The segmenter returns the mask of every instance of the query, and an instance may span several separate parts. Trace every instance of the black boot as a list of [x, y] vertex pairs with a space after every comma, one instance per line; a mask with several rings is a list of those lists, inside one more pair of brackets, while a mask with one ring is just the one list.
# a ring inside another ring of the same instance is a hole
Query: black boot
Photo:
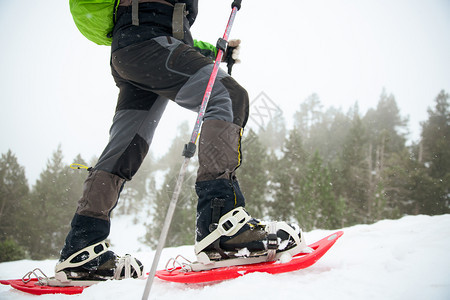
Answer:
[[[66, 238], [64, 246], [61, 252], [60, 259], [55, 269], [58, 278], [63, 278], [81, 280], [97, 280], [118, 279], [128, 277], [138, 277], [142, 275], [143, 266], [138, 260], [127, 256], [121, 258], [108, 249], [109, 245], [105, 241], [109, 234], [110, 230], [110, 216], [111, 212], [117, 203], [120, 192], [125, 182], [125, 180], [116, 175], [100, 170], [94, 170], [89, 173], [88, 177], [84, 183], [82, 196], [78, 203], [78, 207], [71, 223], [71, 229]], [[126, 273], [124, 270], [130, 266], [130, 272]]]
[[224, 260], [239, 257], [264, 257], [268, 260], [273, 260], [278, 258], [277, 254], [285, 251], [293, 255], [298, 253], [306, 247], [299, 227], [281, 222], [264, 223], [250, 216], [245, 210], [245, 199], [241, 191], [235, 175], [236, 169], [240, 166], [242, 157], [240, 139], [241, 141], [242, 128], [232, 123], [215, 120], [206, 120], [203, 125], [199, 145], [199, 168], [196, 186], [198, 198], [196, 232], [196, 254], [205, 253], [209, 260]]

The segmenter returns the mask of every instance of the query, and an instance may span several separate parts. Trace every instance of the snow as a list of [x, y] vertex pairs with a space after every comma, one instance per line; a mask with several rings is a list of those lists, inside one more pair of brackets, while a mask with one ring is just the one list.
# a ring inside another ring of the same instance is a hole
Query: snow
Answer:
[[[155, 278], [150, 299], [193, 299], [197, 300], [262, 299], [368, 299], [450, 299], [450, 256], [448, 252], [450, 245], [450, 214], [440, 216], [408, 216], [398, 220], [384, 220], [371, 225], [359, 225], [343, 229], [345, 234], [325, 256], [314, 265], [307, 269], [289, 273], [274, 275], [262, 273], [249, 274], [236, 279], [213, 284], [189, 285], [164, 282]], [[47, 295], [39, 296], [39, 300], [56, 299], [141, 299], [145, 284], [144, 280], [131, 280], [111, 281], [98, 284], [86, 289], [81, 295], [72, 296], [58, 295]], [[145, 263], [147, 272], [151, 267], [153, 252], [139, 242], [138, 238], [145, 230], [139, 225], [131, 225], [131, 218], [121, 217], [115, 219], [115, 223], [122, 226], [113, 227], [120, 233], [110, 236], [116, 249], [142, 249], [134, 254]], [[38, 267], [48, 274], [52, 274], [55, 260], [37, 261], [22, 260], [0, 264], [0, 279], [20, 278], [34, 267]], [[167, 248], [163, 252], [159, 268], [164, 268], [168, 258], [181, 254], [189, 259], [193, 259], [193, 245], [174, 248]], [[12, 289], [8, 286], [0, 286], [0, 299], [30, 299], [34, 297]], [[316, 230], [306, 233], [308, 244], [332, 233], [332, 231]], [[130, 221], [127, 226], [123, 223]]]

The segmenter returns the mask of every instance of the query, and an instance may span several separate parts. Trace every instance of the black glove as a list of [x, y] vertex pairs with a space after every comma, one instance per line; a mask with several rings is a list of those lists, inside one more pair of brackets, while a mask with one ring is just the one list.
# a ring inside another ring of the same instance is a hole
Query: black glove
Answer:
[[227, 63], [228, 70], [228, 74], [232, 75], [231, 74], [231, 71], [232, 67], [235, 63], [239, 63], [241, 62], [239, 58], [240, 46], [241, 40], [237, 39], [235, 39], [228, 41], [228, 43], [227, 48], [222, 59], [222, 61]]

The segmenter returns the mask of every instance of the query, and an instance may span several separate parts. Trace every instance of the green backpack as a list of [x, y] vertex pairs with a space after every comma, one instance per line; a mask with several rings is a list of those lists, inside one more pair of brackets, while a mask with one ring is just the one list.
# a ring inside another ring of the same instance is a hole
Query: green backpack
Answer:
[[111, 35], [114, 25], [115, 13], [120, 1], [116, 0], [69, 0], [70, 11], [77, 27], [82, 34], [91, 41], [99, 45], [111, 45], [112, 39]]
[[[112, 33], [115, 23], [115, 14], [120, 3], [120, 0], [69, 0], [70, 10], [76, 25], [80, 32], [89, 40], [99, 45], [105, 45], [110, 46], [112, 42]], [[202, 41], [194, 40], [194, 47], [204, 55], [214, 59], [217, 54], [217, 48], [211, 44]]]

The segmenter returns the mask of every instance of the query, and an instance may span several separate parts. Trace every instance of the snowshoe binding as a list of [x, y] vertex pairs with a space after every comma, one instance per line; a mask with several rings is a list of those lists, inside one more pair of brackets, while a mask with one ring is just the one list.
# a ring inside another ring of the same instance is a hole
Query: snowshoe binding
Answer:
[[197, 258], [196, 262], [189, 264], [188, 269], [195, 271], [199, 271], [228, 266], [252, 264], [256, 263], [279, 260], [288, 261], [295, 255], [302, 252], [309, 252], [312, 250], [307, 247], [301, 229], [295, 224], [292, 225], [285, 222], [262, 222], [253, 218], [247, 213], [243, 207], [239, 207], [232, 210], [220, 218], [219, 223], [214, 225], [215, 229], [203, 239], [195, 245], [195, 251]]
[[109, 244], [103, 241], [87, 247], [73, 254], [64, 261], [59, 261], [55, 268], [55, 277], [48, 280], [48, 285], [59, 286], [66, 286], [70, 285], [83, 286], [88, 286], [100, 281], [111, 280], [117, 280], [131, 278], [141, 278], [143, 275], [143, 264], [137, 259], [128, 254], [122, 257], [117, 256], [113, 251], [108, 250]]

